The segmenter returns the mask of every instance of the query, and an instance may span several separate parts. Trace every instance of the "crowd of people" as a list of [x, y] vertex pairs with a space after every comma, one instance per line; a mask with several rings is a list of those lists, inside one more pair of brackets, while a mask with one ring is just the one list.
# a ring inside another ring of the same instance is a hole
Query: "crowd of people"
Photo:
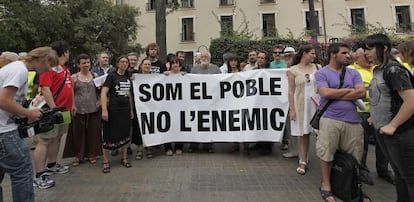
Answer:
[[[366, 38], [364, 42], [353, 47], [340, 43], [330, 44], [327, 51], [327, 64], [315, 64], [316, 50], [313, 45], [301, 45], [297, 51], [292, 47], [277, 44], [272, 47], [271, 54], [263, 50], [251, 50], [245, 60], [234, 53], [224, 53], [222, 67], [210, 63], [211, 56], [208, 51], [196, 55], [190, 74], [230, 74], [246, 71], [257, 71], [261, 69], [286, 69], [286, 79], [289, 85], [288, 90], [289, 111], [280, 149], [285, 151], [284, 158], [298, 158], [296, 173], [305, 176], [309, 165], [310, 135], [317, 132], [316, 155], [320, 160], [321, 174], [320, 194], [324, 201], [336, 201], [331, 189], [330, 178], [331, 167], [335, 152], [341, 150], [353, 155], [361, 165], [361, 181], [370, 185], [374, 184], [367, 165], [368, 143], [375, 144], [377, 176], [396, 186], [398, 201], [414, 201], [414, 123], [414, 105], [409, 102], [414, 99], [413, 78], [410, 67], [414, 67], [414, 42], [405, 42], [394, 48], [386, 35], [374, 34]], [[70, 47], [65, 41], [56, 41], [49, 47], [38, 48], [21, 55], [11, 52], [3, 52], [0, 56], [0, 139], [9, 155], [0, 160], [0, 175], [11, 174], [13, 201], [34, 201], [33, 186], [43, 189], [52, 188], [55, 184], [50, 175], [57, 173], [62, 174], [70, 172], [70, 166], [57, 163], [62, 134], [67, 134], [62, 158], [73, 158], [71, 166], [76, 167], [85, 162], [95, 164], [102, 155], [102, 173], [111, 173], [111, 155], [116, 156], [121, 152], [120, 164], [126, 168], [133, 167], [127, 155], [134, 153], [130, 144], [136, 144], [135, 160], [154, 157], [154, 152], [159, 146], [145, 147], [139, 131], [132, 84], [135, 74], [186, 74], [184, 60], [185, 54], [182, 50], [168, 55], [164, 63], [156, 43], [147, 44], [144, 59], [139, 63], [139, 54], [133, 52], [118, 57], [112, 67], [108, 53], [102, 52], [97, 55], [97, 63], [93, 66], [89, 55], [81, 54], [76, 57], [77, 73], [71, 72], [65, 65], [69, 59]], [[29, 98], [39, 97], [39, 91], [49, 108], [64, 107], [64, 122], [56, 125], [52, 130], [34, 136], [33, 166], [30, 157], [29, 146], [18, 136], [17, 127], [12, 120], [16, 115], [36, 120], [41, 116], [41, 109], [27, 109], [18, 104]], [[214, 153], [214, 144], [210, 143], [189, 143], [186, 151], [184, 142], [171, 142], [163, 145], [165, 156], [180, 155], [184, 152], [195, 152], [201, 149], [209, 153]], [[235, 142], [231, 144], [230, 153], [242, 151], [245, 156], [254, 151], [263, 156], [272, 153], [273, 142], [241, 143]], [[320, 128], [316, 132], [309, 123], [317, 109], [321, 109], [329, 103], [320, 121]], [[363, 99], [364, 107], [360, 107], [354, 102], [359, 99]], [[365, 201], [371, 200], [365, 195]], [[388, 168], [389, 163], [394, 172]]]

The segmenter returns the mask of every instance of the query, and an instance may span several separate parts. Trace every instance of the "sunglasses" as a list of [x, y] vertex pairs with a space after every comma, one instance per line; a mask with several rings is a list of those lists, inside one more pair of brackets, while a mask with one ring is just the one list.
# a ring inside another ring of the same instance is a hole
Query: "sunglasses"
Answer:
[[306, 82], [309, 83], [310, 83], [311, 79], [310, 78], [310, 74], [305, 74]]
[[275, 51], [275, 52], [272, 53], [276, 54], [282, 54], [284, 52], [280, 52]]

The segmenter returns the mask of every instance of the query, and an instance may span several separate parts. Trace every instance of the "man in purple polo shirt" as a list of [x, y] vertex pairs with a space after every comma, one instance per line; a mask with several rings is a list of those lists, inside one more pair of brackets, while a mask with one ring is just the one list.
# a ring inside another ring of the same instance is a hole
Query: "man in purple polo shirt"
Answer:
[[[320, 189], [322, 198], [326, 201], [336, 201], [331, 191], [330, 176], [331, 168], [334, 155], [338, 149], [351, 154], [360, 162], [363, 154], [363, 129], [360, 123], [361, 119], [357, 112], [356, 107], [353, 101], [365, 97], [365, 88], [360, 75], [356, 70], [345, 67], [350, 64], [350, 48], [345, 44], [331, 44], [327, 52], [329, 64], [321, 69], [315, 75], [318, 91], [321, 97], [321, 110], [329, 99], [335, 99], [325, 112], [320, 121], [320, 125], [319, 134], [316, 143], [316, 154], [320, 159], [322, 182]], [[339, 90], [340, 82], [340, 76], [343, 68], [346, 68], [343, 86]]]

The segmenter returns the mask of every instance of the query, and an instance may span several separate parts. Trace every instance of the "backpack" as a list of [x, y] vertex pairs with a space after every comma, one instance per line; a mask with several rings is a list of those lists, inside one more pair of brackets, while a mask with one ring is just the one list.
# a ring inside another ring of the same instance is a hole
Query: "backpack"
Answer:
[[[391, 62], [384, 66], [383, 74], [383, 78], [386, 84], [391, 91], [391, 98], [392, 96], [391, 103], [391, 107], [392, 119], [397, 114], [403, 102], [402, 98], [399, 95], [397, 91], [393, 90], [391, 79], [389, 76], [390, 67], [396, 66], [403, 70], [407, 72], [410, 78], [411, 85], [414, 87], [414, 77], [411, 73], [411, 72], [398, 62], [394, 61]], [[411, 117], [397, 128], [397, 131], [403, 131], [410, 128], [414, 125], [414, 117]]]
[[334, 195], [345, 202], [358, 201], [363, 201], [364, 195], [362, 191], [362, 184], [360, 180], [359, 168], [360, 167], [358, 162], [352, 155], [342, 151], [337, 150], [334, 156], [334, 159], [332, 163], [331, 174], [330, 176], [331, 190]]

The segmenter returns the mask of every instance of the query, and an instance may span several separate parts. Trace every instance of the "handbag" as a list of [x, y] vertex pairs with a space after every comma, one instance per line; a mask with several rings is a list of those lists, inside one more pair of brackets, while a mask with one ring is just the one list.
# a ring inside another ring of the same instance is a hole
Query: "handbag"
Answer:
[[[330, 105], [336, 100], [334, 99], [329, 99], [329, 100], [321, 110], [319, 109], [316, 110], [310, 122], [310, 125], [315, 129], [319, 129], [319, 125], [320, 119], [329, 106]], [[338, 89], [342, 87], [344, 82], [344, 79], [346, 71], [346, 67], [343, 67], [340, 77], [340, 84], [338, 88]]]

